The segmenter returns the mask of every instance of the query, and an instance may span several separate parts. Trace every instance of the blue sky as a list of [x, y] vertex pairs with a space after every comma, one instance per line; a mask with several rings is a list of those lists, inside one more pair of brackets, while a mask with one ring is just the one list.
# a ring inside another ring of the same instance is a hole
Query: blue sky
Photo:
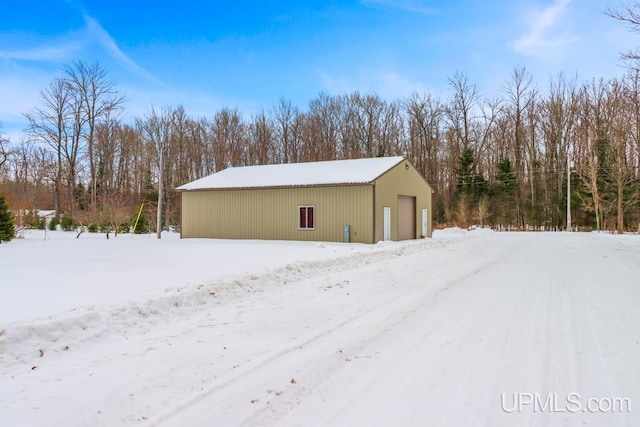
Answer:
[[621, 1], [571, 0], [460, 0], [438, 1], [423, 0], [249, 1], [146, 1], [6, 0], [0, 22], [0, 119], [3, 133], [16, 140], [25, 124], [21, 114], [39, 105], [39, 91], [61, 74], [60, 67], [77, 60], [99, 61], [127, 98], [125, 118], [144, 115], [152, 107], [183, 105], [191, 116], [210, 116], [222, 107], [238, 108], [247, 118], [261, 109], [268, 110], [282, 97], [305, 109], [308, 102], [322, 92], [334, 95], [353, 92], [375, 93], [389, 100], [428, 90], [446, 99], [449, 93], [447, 79], [457, 71], [466, 74], [484, 96], [496, 95], [515, 67], [523, 66], [532, 74], [539, 88], [544, 91], [551, 76], [562, 72], [579, 80], [623, 75], [617, 54], [634, 46], [640, 37], [601, 13], [607, 5], [618, 7]]

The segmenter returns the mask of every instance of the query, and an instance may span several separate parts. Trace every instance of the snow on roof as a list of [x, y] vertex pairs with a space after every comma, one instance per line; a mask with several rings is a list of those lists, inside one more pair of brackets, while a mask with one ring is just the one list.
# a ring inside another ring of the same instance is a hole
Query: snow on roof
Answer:
[[178, 187], [177, 190], [223, 189], [233, 188], [251, 188], [274, 187], [303, 186], [342, 184], [360, 184], [372, 182], [383, 173], [404, 160], [400, 155], [396, 157], [387, 157], [329, 161], [256, 166], [232, 167]]

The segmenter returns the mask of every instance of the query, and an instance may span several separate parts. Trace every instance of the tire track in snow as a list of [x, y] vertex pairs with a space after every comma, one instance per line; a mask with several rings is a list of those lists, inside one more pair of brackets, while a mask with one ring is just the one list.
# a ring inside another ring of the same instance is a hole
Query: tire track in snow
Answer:
[[[304, 378], [304, 387], [289, 387], [284, 398], [288, 399], [285, 405], [274, 404], [252, 412], [241, 424], [272, 423], [296, 406], [302, 399], [313, 393], [314, 389], [344, 366], [345, 361], [343, 357], [327, 357], [321, 349], [332, 348], [342, 348], [344, 355], [359, 353], [400, 325], [420, 310], [427, 309], [453, 288], [503, 260], [506, 255], [501, 255], [485, 261], [460, 274], [456, 271], [439, 274], [429, 280], [440, 284], [435, 288], [429, 288], [406, 306], [406, 296], [399, 293], [391, 300], [385, 300], [374, 305], [364, 312], [360, 312], [334, 322], [320, 332], [308, 337], [304, 337], [286, 346], [257, 359], [206, 389], [187, 397], [172, 407], [166, 409], [156, 417], [150, 420], [152, 425], [172, 425], [176, 420], [176, 425], [184, 424], [183, 415], [195, 406], [199, 405], [230, 388], [246, 377], [268, 373], [270, 364], [282, 364], [282, 359], [290, 359], [291, 370], [299, 372]], [[360, 336], [358, 344], [342, 347], [333, 335], [347, 327], [356, 328], [360, 325], [374, 325], [366, 335]], [[398, 280], [409, 280], [412, 276], [412, 272], [404, 272]], [[369, 319], [375, 319], [388, 310], [389, 306], [393, 306], [393, 311], [387, 315], [383, 314], [383, 319], [379, 321]], [[235, 390], [232, 395], [243, 394], [243, 390]], [[267, 374], [265, 381], [275, 381]], [[228, 402], [229, 391], [224, 402]], [[363, 267], [358, 265], [351, 270]]]
[[[438, 288], [421, 296], [413, 303], [402, 307], [375, 324], [371, 329], [372, 333], [361, 337], [358, 344], [348, 347], [343, 347], [345, 355], [354, 355], [352, 360], [359, 358], [359, 354], [365, 353], [369, 354], [374, 352], [365, 350], [375, 345], [404, 324], [407, 320], [422, 310], [428, 310], [436, 304], [452, 290], [466, 281], [473, 278], [487, 269], [502, 261], [507, 255], [502, 255], [455, 278], [448, 280]], [[306, 398], [317, 391], [319, 386], [345, 367], [344, 359], [340, 358], [336, 363], [330, 363], [326, 360], [322, 359], [312, 367], [307, 367], [304, 374], [306, 387], [297, 389], [293, 397], [288, 404], [277, 409], [272, 406], [257, 412], [249, 419], [242, 423], [250, 425], [277, 425], [279, 420], [286, 415]], [[425, 337], [441, 325], [432, 323], [425, 331], [421, 331], [420, 337]], [[408, 352], [419, 346], [421, 342], [417, 341], [412, 345], [402, 349]], [[441, 279], [446, 275], [437, 275], [435, 279]]]

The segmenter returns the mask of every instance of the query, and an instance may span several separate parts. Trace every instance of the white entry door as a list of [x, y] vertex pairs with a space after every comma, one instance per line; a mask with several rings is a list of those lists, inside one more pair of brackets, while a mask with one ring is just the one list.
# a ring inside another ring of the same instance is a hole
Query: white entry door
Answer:
[[384, 207], [383, 210], [383, 240], [388, 241], [386, 240], [391, 240], [391, 208], [389, 207]]
[[428, 227], [427, 229], [428, 216], [427, 209], [422, 209], [422, 237], [426, 237], [427, 235]]

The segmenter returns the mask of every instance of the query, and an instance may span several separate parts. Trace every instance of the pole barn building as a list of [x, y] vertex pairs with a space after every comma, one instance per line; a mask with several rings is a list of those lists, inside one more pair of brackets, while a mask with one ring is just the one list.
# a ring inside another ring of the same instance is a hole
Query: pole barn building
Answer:
[[181, 192], [182, 211], [181, 238], [190, 238], [292, 240], [374, 243], [383, 240], [404, 240], [432, 236], [432, 189], [405, 157], [374, 158], [230, 168], [176, 188]]

